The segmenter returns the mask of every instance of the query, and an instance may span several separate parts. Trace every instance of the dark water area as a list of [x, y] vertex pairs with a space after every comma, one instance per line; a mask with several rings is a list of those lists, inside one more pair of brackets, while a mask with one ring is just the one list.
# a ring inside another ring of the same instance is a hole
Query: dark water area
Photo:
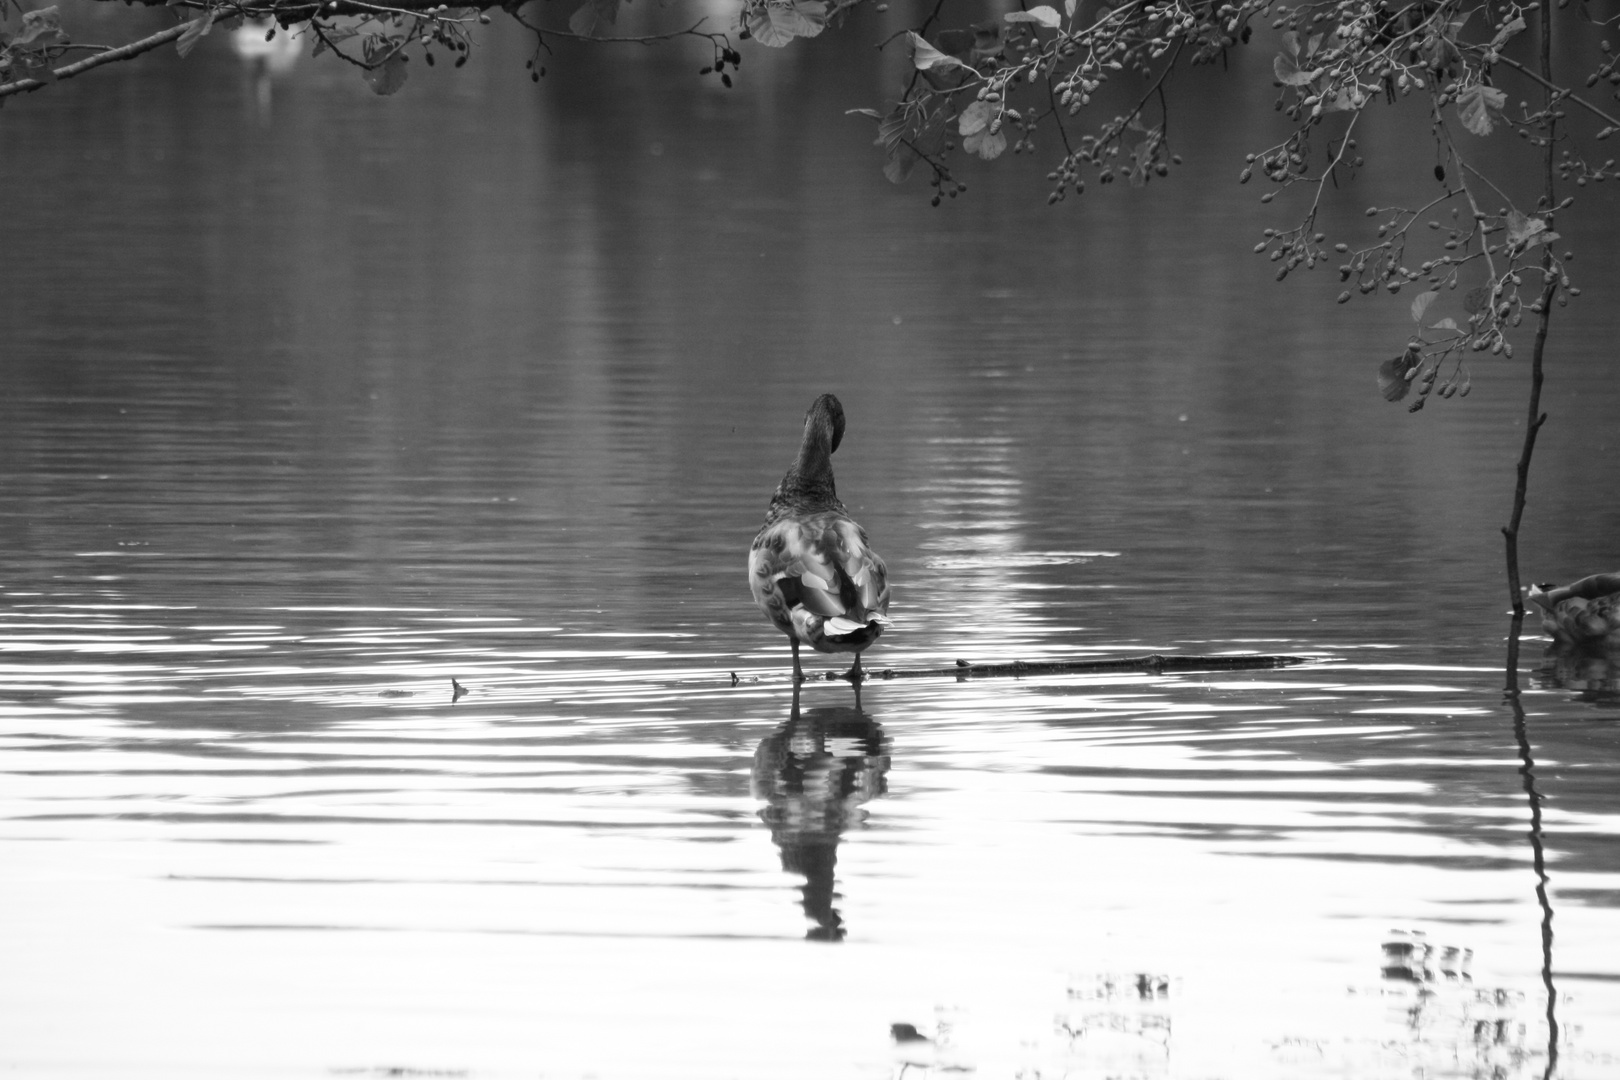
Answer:
[[[1242, 145], [1269, 146], [1277, 117], [1247, 82], [1203, 71], [1174, 121], [1186, 165], [1143, 190], [1103, 185], [1049, 210], [1038, 167], [964, 165], [968, 194], [932, 210], [922, 181], [892, 187], [859, 117], [904, 75], [894, 59], [828, 36], [775, 54], [752, 48], [732, 92], [697, 77], [696, 48], [558, 51], [531, 86], [523, 37], [493, 29], [463, 72], [422, 67], [388, 100], [324, 57], [273, 71], [241, 60], [221, 30], [184, 62], [166, 52], [8, 102], [0, 121], [7, 283], [0, 302], [0, 1068], [19, 1076], [888, 1077], [1383, 1077], [1620, 1077], [1620, 817], [1617, 677], [1604, 659], [1558, 657], [1532, 627], [1518, 665], [1522, 712], [1504, 697], [1508, 601], [1500, 547], [1525, 412], [1527, 357], [1474, 361], [1473, 393], [1412, 414], [1379, 398], [1373, 373], [1412, 328], [1407, 295], [1336, 306], [1332, 271], [1275, 276], [1248, 248], [1284, 216], [1235, 182]], [[1310, 661], [1277, 670], [900, 679], [790, 686], [786, 644], [750, 604], [743, 561], [811, 399], [831, 390], [850, 421], [834, 463], [842, 496], [890, 566], [894, 626], [864, 658], [870, 670], [1165, 654], [1278, 653]], [[1559, 581], [1620, 566], [1615, 199], [1595, 186], [1564, 222], [1586, 295], [1556, 317], [1523, 550], [1527, 579]], [[1323, 228], [1348, 242], [1433, 168], [1401, 148], [1415, 117], [1377, 113], [1361, 136], [1370, 167], [1331, 200]], [[918, 20], [899, 4], [847, 33], [865, 43]], [[934, 1042], [893, 1044], [893, 1023], [912, 1023]]]

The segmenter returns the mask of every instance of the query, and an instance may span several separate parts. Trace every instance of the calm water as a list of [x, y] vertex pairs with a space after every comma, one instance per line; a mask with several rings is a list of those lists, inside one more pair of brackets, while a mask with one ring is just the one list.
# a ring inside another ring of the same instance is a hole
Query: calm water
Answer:
[[[889, 1025], [910, 1022], [939, 1041], [906, 1076], [1185, 1077], [1620, 1077], [1620, 685], [1605, 664], [1548, 658], [1533, 634], [1520, 661], [1523, 715], [1503, 701], [1507, 601], [1499, 552], [1523, 410], [1523, 363], [1481, 362], [1471, 396], [1410, 415], [1378, 398], [1372, 373], [1411, 326], [1404, 301], [1337, 308], [1332, 275], [1279, 284], [1246, 250], [1268, 223], [1214, 129], [1225, 122], [1268, 135], [1271, 110], [1198, 99], [1180, 177], [1142, 192], [1107, 188], [1049, 212], [1035, 171], [967, 170], [972, 193], [940, 210], [880, 177], [868, 133], [841, 110], [874, 103], [895, 72], [837, 41], [747, 60], [736, 92], [699, 83], [683, 51], [559, 55], [540, 88], [524, 82], [522, 41], [498, 35], [459, 79], [423, 69], [390, 101], [331, 63], [256, 73], [217, 34], [186, 62], [159, 56], [8, 104], [0, 120], [7, 281], [0, 303], [0, 1070], [19, 1076], [875, 1077], [900, 1071]], [[895, 627], [866, 658], [870, 669], [1165, 653], [1287, 652], [1312, 662], [1269, 671], [901, 680], [789, 686], [786, 646], [748, 601], [743, 557], [813, 396], [841, 396], [851, 427], [835, 461], [842, 494], [891, 566]], [[1556, 581], [1620, 565], [1620, 390], [1609, 368], [1619, 279], [1612, 198], [1594, 190], [1577, 244], [1589, 306], [1561, 313], [1524, 543], [1528, 578]], [[1348, 231], [1410, 184], [1393, 117], [1368, 134], [1375, 161], [1330, 225]]]

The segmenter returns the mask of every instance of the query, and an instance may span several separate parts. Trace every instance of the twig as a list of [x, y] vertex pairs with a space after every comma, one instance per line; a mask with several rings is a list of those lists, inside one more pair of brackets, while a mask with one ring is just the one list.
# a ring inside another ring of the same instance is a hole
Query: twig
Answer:
[[583, 35], [571, 32], [552, 29], [541, 31], [524, 22], [526, 27], [536, 32], [574, 40], [604, 43], [655, 44], [685, 36], [697, 36], [711, 40], [720, 34], [716, 32], [704, 31], [700, 29], [708, 19], [704, 16], [687, 29], [660, 34], [636, 36], [603, 36]]
[[[1174, 72], [1175, 64], [1185, 47], [1186, 38], [1180, 38], [1175, 50], [1154, 84], [1143, 96], [1132, 110], [1115, 127], [1118, 133], [1123, 134], [1125, 127], [1142, 113], [1148, 101], [1157, 93], [1162, 93], [1162, 87], [1166, 79]], [[1161, 106], [1164, 101], [1161, 95]]]
[[1567, 89], [1559, 87], [1518, 62], [1504, 55], [1498, 54], [1496, 58], [1498, 62], [1504, 63], [1541, 85], [1544, 89], [1558, 96], [1548, 106], [1559, 100], [1568, 100], [1582, 107], [1609, 125], [1620, 127], [1620, 121]]
[[[95, 55], [54, 70], [56, 80], [67, 79], [104, 64], [130, 59], [175, 40], [182, 36], [190, 28], [190, 22], [181, 23], [143, 39], [99, 53]], [[28, 78], [0, 85], [0, 98], [15, 94], [31, 92], [48, 85], [46, 81]]]
[[[1080, 673], [1130, 672], [1136, 671], [1149, 673], [1271, 669], [1312, 662], [1313, 658], [1288, 655], [1249, 655], [1211, 656], [1150, 654], [1145, 656], [1090, 660], [1046, 661], [979, 664], [957, 661], [956, 666], [944, 668], [886, 669], [868, 670], [864, 681], [935, 677], [952, 677], [958, 679]], [[807, 681], [836, 681], [848, 678], [844, 672], [828, 672], [824, 674], [807, 676]], [[734, 673], [727, 673], [734, 686], [741, 681]]]
[[[1526, 502], [1529, 473], [1537, 436], [1547, 417], [1539, 408], [1543, 381], [1543, 363], [1553, 301], [1561, 282], [1554, 270], [1554, 257], [1550, 246], [1544, 245], [1542, 261], [1544, 279], [1531, 365], [1531, 384], [1527, 407], [1527, 423], [1516, 471], [1516, 486], [1509, 524], [1503, 528], [1506, 565], [1512, 610], [1517, 617], [1524, 611], [1518, 555], [1518, 535]], [[1546, 91], [1546, 125], [1544, 194], [1549, 212], [1556, 204], [1554, 147], [1556, 143], [1556, 105], [1560, 92], [1551, 82], [1551, 0], [1541, 0], [1539, 61], [1543, 74], [1539, 79]], [[1549, 1004], [1549, 1024], [1556, 1025]]]
[[320, 41], [331, 52], [340, 59], [364, 71], [373, 70], [369, 65], [346, 54], [326, 33], [327, 27], [323, 26], [318, 20], [311, 19], [308, 24]]
[[1072, 158], [1074, 151], [1068, 139], [1056, 93], [1052, 80], [1047, 78], [1046, 83], [1048, 94], [1048, 99], [1051, 106], [1050, 113], [1059, 132], [1061, 140], [1064, 146], [1066, 158]]

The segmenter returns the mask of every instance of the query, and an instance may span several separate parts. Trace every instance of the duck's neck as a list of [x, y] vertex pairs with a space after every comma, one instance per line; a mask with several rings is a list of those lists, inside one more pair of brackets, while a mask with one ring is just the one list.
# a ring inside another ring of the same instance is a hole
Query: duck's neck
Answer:
[[797, 457], [786, 473], [773, 498], [771, 508], [773, 516], [780, 510], [801, 512], [825, 509], [843, 509], [837, 496], [831, 463], [833, 434], [831, 425], [825, 416], [814, 412], [807, 420], [803, 438]]

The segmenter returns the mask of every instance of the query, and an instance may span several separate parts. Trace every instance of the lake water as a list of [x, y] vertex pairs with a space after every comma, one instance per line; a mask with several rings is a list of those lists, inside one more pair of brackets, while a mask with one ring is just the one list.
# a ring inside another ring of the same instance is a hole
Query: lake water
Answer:
[[[1620, 1077], [1620, 682], [1603, 661], [1550, 657], [1533, 631], [1518, 664], [1522, 711], [1504, 696], [1508, 602], [1500, 554], [1528, 382], [1523, 360], [1477, 362], [1471, 395], [1412, 414], [1379, 398], [1373, 372], [1411, 328], [1404, 297], [1335, 307], [1336, 275], [1299, 275], [1282, 285], [1248, 247], [1278, 216], [1240, 187], [1228, 125], [1263, 146], [1275, 117], [1264, 101], [1192, 95], [1181, 173], [1141, 191], [1103, 186], [1050, 211], [1036, 168], [964, 168], [969, 194], [931, 210], [922, 183], [891, 188], [853, 107], [875, 104], [897, 69], [861, 47], [915, 17], [900, 3], [888, 18], [772, 56], [753, 48], [731, 93], [694, 76], [704, 58], [680, 49], [558, 53], [539, 87], [526, 82], [522, 39], [497, 32], [463, 73], [419, 66], [397, 98], [374, 98], [350, 69], [306, 59], [275, 75], [242, 64], [219, 33], [183, 63], [166, 52], [8, 103], [0, 118], [7, 282], [0, 299], [0, 1072], [41, 1077], [1022, 1077]], [[787, 645], [749, 602], [744, 556], [813, 397], [837, 392], [850, 424], [835, 462], [841, 494], [890, 565], [894, 627], [864, 658], [869, 670], [1167, 654], [1287, 653], [1309, 662], [1268, 670], [1100, 673], [789, 684]], [[1523, 546], [1527, 581], [1619, 568], [1614, 199], [1595, 189], [1569, 227], [1588, 297], [1559, 312]], [[1334, 208], [1329, 232], [1353, 241], [1365, 204], [1389, 205], [1433, 164], [1407, 161], [1393, 117], [1368, 126], [1369, 170]], [[896, 1048], [896, 1022], [935, 1039]]]

